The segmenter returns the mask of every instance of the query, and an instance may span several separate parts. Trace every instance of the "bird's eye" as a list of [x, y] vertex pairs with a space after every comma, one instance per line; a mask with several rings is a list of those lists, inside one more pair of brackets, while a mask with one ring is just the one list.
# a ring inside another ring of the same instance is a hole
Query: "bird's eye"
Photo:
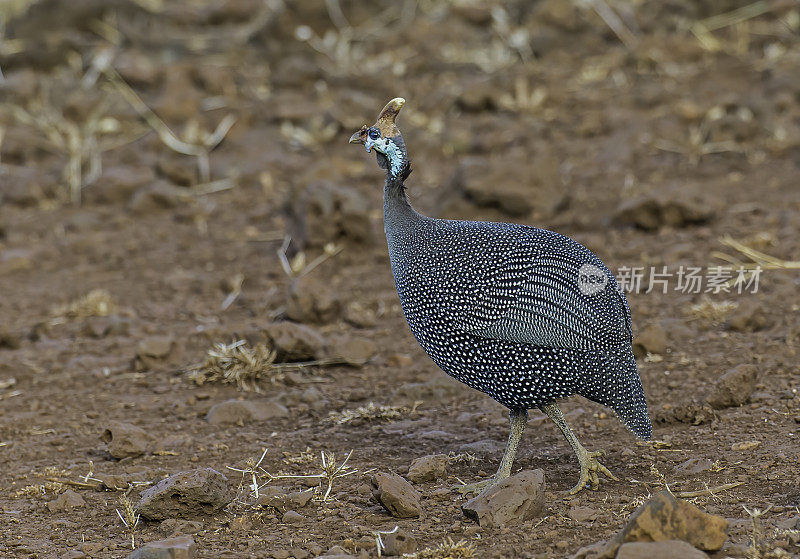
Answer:
[[380, 138], [380, 134], [378, 130], [372, 129], [368, 132], [369, 137], [373, 140], [378, 140], [376, 139]]

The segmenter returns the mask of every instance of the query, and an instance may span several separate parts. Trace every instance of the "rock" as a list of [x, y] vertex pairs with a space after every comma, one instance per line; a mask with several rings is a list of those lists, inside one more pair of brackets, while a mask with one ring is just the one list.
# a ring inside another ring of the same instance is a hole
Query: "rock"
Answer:
[[137, 356], [142, 357], [150, 357], [158, 359], [166, 358], [171, 351], [175, 340], [170, 336], [149, 336], [139, 342], [137, 349]]
[[290, 510], [283, 514], [282, 519], [283, 523], [296, 523], [303, 522], [306, 518], [294, 510]]
[[737, 332], [752, 332], [762, 330], [772, 325], [772, 321], [766, 312], [764, 308], [758, 301], [750, 299], [744, 299], [732, 313], [728, 320], [727, 326], [729, 330]]
[[393, 533], [381, 536], [384, 544], [384, 548], [383, 553], [388, 556], [402, 556], [406, 554], [410, 554], [415, 552], [417, 548], [417, 542], [415, 538], [401, 529], [399, 529]]
[[655, 542], [634, 542], [623, 544], [619, 549], [615, 559], [708, 559], [708, 555], [702, 551], [698, 550], [688, 543], [678, 540], [666, 540]]
[[158, 527], [158, 531], [165, 536], [172, 537], [183, 535], [189, 535], [197, 533], [203, 530], [204, 526], [203, 522], [174, 518], [168, 518], [160, 523]]
[[706, 399], [707, 403], [715, 409], [722, 409], [730, 407], [740, 406], [748, 401], [755, 388], [759, 373], [758, 367], [751, 364], [742, 364], [730, 369], [715, 381]]
[[661, 491], [637, 509], [631, 516], [622, 531], [614, 539], [621, 544], [629, 542], [648, 542], [670, 540], [682, 540], [703, 551], [715, 551], [720, 549], [726, 540], [728, 524], [726, 518], [706, 513], [690, 503], [676, 498], [667, 491]]
[[761, 442], [756, 440], [749, 441], [744, 441], [735, 443], [731, 445], [731, 450], [740, 452], [753, 450], [761, 445]]
[[681, 464], [675, 467], [675, 473], [679, 475], [696, 475], [706, 471], [713, 467], [713, 462], [707, 458], [690, 458]]
[[180, 202], [180, 198], [176, 188], [167, 182], [162, 180], [158, 180], [154, 184], [140, 189], [136, 191], [131, 200], [129, 208], [133, 214], [142, 216], [154, 214], [177, 207]]
[[540, 468], [536, 470], [524, 470], [502, 481], [476, 497], [463, 504], [461, 508], [465, 516], [478, 522], [481, 527], [502, 527], [532, 519], [541, 513], [544, 505], [545, 491], [545, 484], [544, 473]]
[[373, 497], [386, 508], [391, 515], [400, 518], [406, 518], [419, 517], [421, 513], [420, 495], [410, 483], [397, 474], [379, 472], [372, 476]]
[[272, 507], [282, 513], [304, 507], [309, 503], [313, 496], [313, 491], [308, 490], [306, 491], [299, 491], [288, 493], [283, 492], [267, 493], [260, 496], [258, 501], [258, 505]]
[[73, 509], [82, 507], [85, 505], [85, 501], [81, 495], [70, 489], [67, 489], [64, 493], [60, 494], [57, 498], [47, 503], [48, 510], [52, 513], [69, 511]]
[[568, 514], [567, 514], [569, 518], [576, 522], [580, 523], [595, 519], [598, 515], [598, 511], [594, 508], [582, 506], [576, 506], [569, 509]]
[[339, 296], [327, 283], [319, 281], [308, 276], [293, 279], [290, 289], [286, 307], [286, 317], [297, 322], [315, 324], [324, 324], [332, 322], [339, 318], [343, 304]]
[[227, 477], [211, 468], [200, 468], [200, 469], [182, 472], [170, 476], [144, 491], [135, 509], [145, 518], [152, 520], [163, 520], [167, 518], [182, 518], [213, 514], [228, 505], [235, 496], [229, 487]]
[[115, 458], [120, 459], [140, 456], [150, 451], [153, 447], [154, 439], [151, 435], [144, 430], [131, 424], [116, 421], [110, 423], [101, 435], [101, 439], [107, 444], [108, 452]]
[[631, 225], [649, 231], [654, 231], [664, 226], [681, 227], [708, 222], [714, 213], [701, 201], [684, 197], [673, 197], [665, 194], [661, 196], [645, 195], [622, 202], [615, 212], [614, 221], [621, 225]]
[[657, 410], [654, 414], [654, 421], [661, 423], [670, 423], [675, 421], [695, 425], [699, 425], [710, 422], [716, 419], [716, 414], [713, 408], [709, 404], [698, 402], [694, 400], [689, 400]]
[[307, 361], [317, 359], [323, 355], [326, 342], [322, 335], [315, 329], [308, 326], [287, 321], [270, 324], [265, 328], [265, 332], [277, 354], [276, 359], [281, 362], [300, 361]]
[[312, 183], [298, 195], [294, 195], [287, 205], [287, 232], [300, 250], [311, 248], [321, 248], [330, 243], [345, 241], [360, 243], [372, 242], [372, 230], [369, 214], [371, 209], [368, 200], [356, 189], [349, 186], [339, 185], [326, 181]]
[[147, 543], [127, 555], [125, 559], [192, 559], [196, 557], [197, 547], [192, 536], [178, 536], [173, 538]]
[[634, 337], [633, 350], [636, 357], [643, 357], [649, 354], [663, 354], [666, 352], [667, 340], [665, 331], [659, 324], [650, 324]]
[[373, 341], [366, 338], [356, 337], [350, 337], [339, 340], [332, 344], [331, 355], [340, 358], [348, 365], [359, 367], [364, 365], [371, 360], [377, 352], [377, 346]]
[[447, 455], [441, 454], [424, 456], [416, 459], [410, 465], [407, 477], [412, 482], [416, 484], [433, 481], [445, 477], [447, 472], [447, 466], [449, 461]]
[[281, 417], [285, 417], [289, 415], [288, 409], [277, 402], [265, 400], [242, 400], [232, 399], [213, 405], [206, 415], [206, 421], [214, 425], [229, 424], [242, 424], [253, 421], [261, 421]]

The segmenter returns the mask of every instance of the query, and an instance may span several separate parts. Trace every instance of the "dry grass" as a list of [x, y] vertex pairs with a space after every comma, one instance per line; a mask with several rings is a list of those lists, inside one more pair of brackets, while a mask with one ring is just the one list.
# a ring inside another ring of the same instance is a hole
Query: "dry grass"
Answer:
[[96, 316], [107, 316], [116, 312], [118, 308], [108, 291], [101, 289], [95, 289], [83, 296], [66, 304], [61, 305], [54, 307], [51, 311], [52, 323], [59, 323], [68, 320], [78, 320]]
[[477, 557], [474, 544], [461, 540], [455, 543], [449, 538], [435, 547], [429, 547], [412, 554], [407, 554], [403, 557], [414, 559], [467, 559]]
[[274, 373], [272, 366], [276, 357], [276, 352], [264, 344], [257, 344], [251, 348], [244, 339], [227, 344], [218, 342], [207, 352], [207, 356], [203, 364], [192, 368], [187, 374], [189, 378], [199, 385], [207, 383], [236, 384], [241, 390], [260, 392], [258, 382], [265, 380], [272, 382], [282, 379], [282, 375]]
[[723, 323], [729, 314], [739, 306], [735, 301], [715, 301], [705, 295], [700, 302], [691, 305], [684, 311], [688, 316], [696, 320], [701, 320], [714, 325]]
[[122, 495], [121, 495], [119, 500], [123, 510], [115, 509], [118, 516], [129, 532], [131, 545], [131, 549], [135, 549], [135, 531], [139, 523], [140, 517], [135, 511], [134, 507], [128, 495], [129, 491], [127, 491]]
[[227, 466], [228, 470], [239, 472], [242, 476], [239, 488], [240, 494], [245, 488], [247, 492], [236, 500], [240, 505], [251, 506], [257, 504], [262, 489], [274, 480], [281, 479], [319, 479], [319, 484], [314, 490], [314, 499], [321, 502], [329, 502], [335, 480], [358, 473], [358, 469], [352, 468], [348, 464], [353, 452], [352, 450], [346, 455], [343, 461], [338, 462], [333, 452], [329, 453], [321, 451], [320, 456], [321, 468], [319, 473], [303, 474], [271, 474], [262, 464], [269, 450], [265, 447], [259, 459], [248, 458], [242, 468]]
[[238, 340], [228, 344], [217, 342], [207, 353], [206, 359], [202, 364], [191, 366], [187, 371], [187, 376], [198, 385], [209, 383], [236, 384], [239, 390], [261, 392], [260, 383], [265, 380], [274, 383], [284, 380], [286, 371], [295, 371], [307, 369], [308, 367], [340, 364], [342, 360], [333, 358], [299, 363], [283, 363], [275, 361], [277, 354], [275, 350], [265, 344], [260, 344], [250, 347], [246, 340]]
[[345, 410], [338, 412], [330, 412], [328, 419], [337, 424], [345, 424], [350, 423], [357, 424], [379, 420], [386, 421], [392, 421], [413, 414], [418, 406], [422, 402], [416, 402], [411, 408], [403, 406], [391, 406], [379, 405], [371, 402], [365, 406], [360, 406], [354, 409]]

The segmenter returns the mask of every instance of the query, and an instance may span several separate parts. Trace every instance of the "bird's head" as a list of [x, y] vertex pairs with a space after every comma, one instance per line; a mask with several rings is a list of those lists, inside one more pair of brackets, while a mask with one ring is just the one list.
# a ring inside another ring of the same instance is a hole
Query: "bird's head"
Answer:
[[395, 122], [400, 110], [405, 105], [405, 99], [397, 97], [389, 101], [380, 113], [376, 122], [371, 126], [364, 126], [350, 137], [349, 143], [363, 144], [368, 152], [375, 150], [379, 166], [387, 171], [390, 176], [395, 178], [402, 174], [403, 170], [408, 167], [408, 159], [405, 144], [401, 134]]

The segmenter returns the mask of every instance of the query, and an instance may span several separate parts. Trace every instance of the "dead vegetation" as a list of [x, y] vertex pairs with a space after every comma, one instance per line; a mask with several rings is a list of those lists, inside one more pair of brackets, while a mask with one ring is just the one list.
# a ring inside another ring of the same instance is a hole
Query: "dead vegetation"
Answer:
[[54, 307], [51, 311], [51, 324], [60, 323], [69, 320], [80, 320], [91, 317], [99, 317], [108, 316], [116, 312], [118, 308], [109, 292], [104, 289], [94, 289], [85, 295], [68, 303]]
[[333, 452], [320, 451], [319, 473], [288, 474], [284, 473], [273, 474], [262, 466], [269, 449], [265, 447], [259, 459], [248, 458], [242, 468], [227, 466], [227, 469], [240, 473], [242, 477], [239, 486], [239, 496], [236, 501], [240, 505], [251, 507], [258, 504], [262, 489], [275, 480], [287, 480], [316, 479], [320, 482], [314, 489], [314, 499], [323, 503], [329, 501], [335, 480], [358, 473], [359, 470], [347, 465], [353, 453], [352, 449], [340, 463]]
[[237, 340], [227, 344], [218, 341], [208, 350], [206, 358], [202, 364], [191, 366], [186, 373], [187, 377], [198, 385], [209, 383], [234, 384], [242, 391], [261, 392], [261, 384], [266, 381], [273, 384], [282, 381], [287, 371], [301, 371], [314, 367], [341, 364], [341, 359], [331, 358], [305, 362], [284, 363], [275, 361], [277, 352], [266, 344], [261, 343], [251, 347], [246, 340]]
[[449, 538], [434, 547], [429, 547], [412, 554], [404, 556], [411, 559], [468, 559], [477, 557], [475, 545], [464, 540], [460, 540], [456, 542]]
[[723, 323], [727, 318], [730, 313], [738, 307], [738, 303], [734, 301], [726, 300], [717, 301], [707, 296], [703, 296], [699, 302], [691, 305], [685, 309], [685, 314], [694, 320], [698, 320], [711, 325], [717, 325]]
[[334, 423], [340, 425], [351, 423], [355, 425], [378, 420], [385, 421], [390, 421], [400, 419], [414, 414], [417, 407], [423, 402], [415, 402], [412, 407], [379, 405], [371, 402], [364, 406], [360, 406], [356, 408], [343, 410], [339, 412], [330, 412], [328, 419]]

